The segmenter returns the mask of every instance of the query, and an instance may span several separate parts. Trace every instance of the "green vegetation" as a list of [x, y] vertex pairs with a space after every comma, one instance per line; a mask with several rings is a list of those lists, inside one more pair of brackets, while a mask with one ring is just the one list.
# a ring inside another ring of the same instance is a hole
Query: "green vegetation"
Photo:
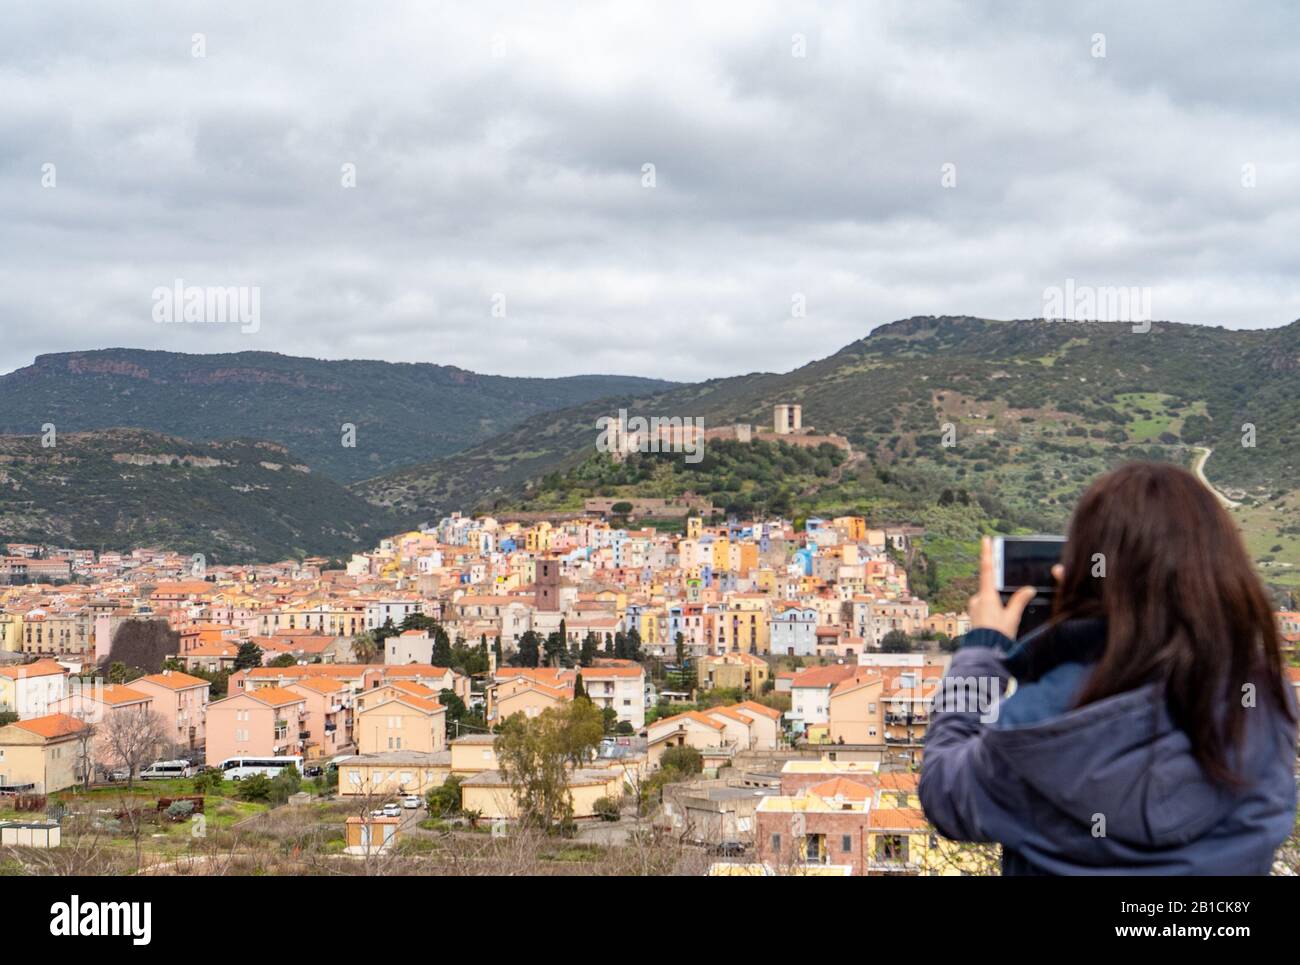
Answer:
[[54, 448], [43, 448], [39, 436], [0, 436], [0, 529], [14, 539], [107, 550], [157, 544], [185, 553], [202, 553], [209, 563], [280, 560], [288, 556], [350, 552], [396, 530], [399, 524], [319, 473], [311, 472], [278, 444], [260, 442], [195, 443], [134, 429], [80, 434], [59, 432]]
[[[671, 383], [646, 378], [598, 375], [548, 379], [481, 375], [449, 366], [357, 360], [329, 361], [256, 352], [199, 355], [127, 349], [40, 355], [32, 365], [0, 377], [0, 433], [35, 433], [46, 421], [57, 425], [59, 433], [129, 426], [196, 440], [269, 439], [291, 449], [317, 471], [344, 482], [372, 476], [421, 459], [452, 453], [485, 440], [532, 415], [607, 396], [667, 388]], [[344, 423], [355, 426], [355, 446], [342, 446]]]

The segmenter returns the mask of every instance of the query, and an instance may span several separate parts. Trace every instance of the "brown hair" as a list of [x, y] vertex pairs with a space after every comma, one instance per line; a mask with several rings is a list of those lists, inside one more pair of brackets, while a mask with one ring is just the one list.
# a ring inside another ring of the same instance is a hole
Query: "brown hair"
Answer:
[[1247, 714], [1242, 689], [1250, 682], [1295, 720], [1287, 695], [1273, 610], [1232, 520], [1208, 488], [1183, 468], [1161, 463], [1133, 463], [1102, 476], [1084, 493], [1073, 516], [1062, 561], [1065, 571], [1054, 604], [1053, 623], [1076, 618], [1103, 618], [1107, 628], [1105, 649], [1076, 703], [1081, 706], [1155, 682], [1162, 682], [1171, 719], [1189, 736], [1195, 757], [1212, 780], [1235, 784], [1231, 754], [1242, 742]]

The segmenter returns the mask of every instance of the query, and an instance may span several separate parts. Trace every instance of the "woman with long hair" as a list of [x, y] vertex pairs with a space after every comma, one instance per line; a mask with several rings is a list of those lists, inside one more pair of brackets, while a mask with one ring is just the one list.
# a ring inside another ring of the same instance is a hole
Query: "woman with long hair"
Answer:
[[968, 605], [972, 624], [938, 689], [922, 767], [920, 795], [926, 813], [939, 832], [957, 840], [1001, 842], [1005, 874], [1265, 874], [1296, 820], [1296, 709], [1282, 663], [1274, 614], [1232, 520], [1207, 488], [1185, 470], [1166, 464], [1138, 462], [1101, 476], [1084, 494], [1071, 520], [1049, 622], [1017, 642], [1013, 639], [1034, 589], [1019, 589], [1004, 606], [996, 586], [990, 540], [983, 541], [979, 589]]

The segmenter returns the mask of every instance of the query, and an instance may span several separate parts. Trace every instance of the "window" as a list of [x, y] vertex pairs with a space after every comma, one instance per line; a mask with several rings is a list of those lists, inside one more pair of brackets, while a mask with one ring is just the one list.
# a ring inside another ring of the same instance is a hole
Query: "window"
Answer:
[[779, 853], [781, 849], [781, 836], [778, 832], [771, 835], [771, 847], [773, 851]]
[[349, 772], [349, 782], [353, 785], [358, 787], [361, 783], [361, 776], [360, 772], [354, 770]]
[[841, 850], [845, 852], [850, 852], [852, 849], [852, 836], [847, 834], [846, 835], [842, 835]]

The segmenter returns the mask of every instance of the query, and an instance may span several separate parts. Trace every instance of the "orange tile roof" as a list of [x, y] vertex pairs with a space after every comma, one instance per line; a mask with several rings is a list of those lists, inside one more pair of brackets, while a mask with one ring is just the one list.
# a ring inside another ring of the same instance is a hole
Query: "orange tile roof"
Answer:
[[747, 700], [734, 705], [734, 708], [741, 711], [748, 711], [775, 720], [779, 720], [782, 716], [782, 712], [752, 700]]
[[341, 681], [319, 675], [315, 675], [289, 683], [285, 689], [292, 687], [299, 687], [323, 694], [333, 693], [346, 689], [346, 685]]
[[58, 713], [16, 722], [14, 726], [49, 740], [63, 738], [77, 733], [87, 726], [84, 722], [70, 715]]
[[854, 675], [859, 669], [857, 665], [832, 665], [828, 666], [810, 668], [796, 673], [792, 683], [793, 687], [803, 688], [808, 687], [823, 688], [833, 686]]
[[872, 798], [874, 794], [873, 788], [863, 783], [842, 777], [837, 777], [808, 788], [809, 792], [823, 798], [842, 798], [850, 800], [866, 800]]
[[921, 809], [911, 808], [904, 809], [898, 808], [889, 809], [883, 808], [877, 808], [870, 811], [868, 828], [881, 830], [896, 829], [912, 830], [926, 827], [926, 819]]
[[665, 718], [659, 719], [648, 725], [648, 728], [655, 728], [667, 723], [676, 722], [684, 722], [688, 719], [705, 725], [717, 730], [724, 730], [725, 726], [721, 723], [710, 718], [700, 712], [692, 711], [687, 711]]
[[856, 675], [839, 683], [831, 691], [831, 697], [841, 696], [865, 686], [883, 682], [881, 675], [873, 672], [869, 672]]
[[178, 671], [165, 671], [161, 673], [148, 675], [137, 679], [149, 683], [174, 690], [179, 690], [199, 686], [209, 686], [209, 681]]
[[0, 676], [16, 679], [27, 679], [32, 677], [68, 674], [68, 670], [52, 659], [44, 658], [29, 664], [0, 668]]
[[396, 702], [404, 704], [429, 713], [444, 709], [442, 704], [437, 699], [430, 699], [409, 694], [400, 693], [395, 696], [389, 698], [378, 704], [366, 708], [362, 713], [368, 713], [383, 707], [390, 703]]
[[[110, 684], [103, 687], [98, 697], [105, 703], [114, 706], [152, 700], [151, 696], [122, 685]], [[83, 695], [95, 696], [94, 690], [83, 692]]]
[[277, 686], [272, 686], [243, 691], [245, 695], [274, 707], [282, 706], [293, 703], [302, 702], [306, 699], [302, 695]]

